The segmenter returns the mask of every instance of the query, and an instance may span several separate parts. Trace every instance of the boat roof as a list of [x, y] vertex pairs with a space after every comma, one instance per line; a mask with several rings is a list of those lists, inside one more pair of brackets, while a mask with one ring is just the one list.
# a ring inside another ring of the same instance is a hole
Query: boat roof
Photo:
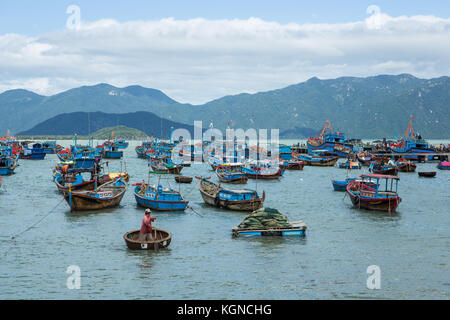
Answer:
[[401, 179], [397, 176], [390, 175], [374, 174], [364, 174], [359, 177], [368, 177], [378, 179], [392, 179], [399, 180]]

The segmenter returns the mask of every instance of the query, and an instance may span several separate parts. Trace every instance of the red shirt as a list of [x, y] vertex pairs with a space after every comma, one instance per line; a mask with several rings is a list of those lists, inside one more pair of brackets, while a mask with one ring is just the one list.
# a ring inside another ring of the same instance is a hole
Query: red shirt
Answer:
[[155, 218], [150, 215], [144, 215], [144, 217], [142, 221], [142, 225], [140, 231], [140, 233], [144, 233], [143, 234], [147, 233], [151, 233], [152, 231], [152, 227], [151, 222], [156, 220], [155, 219]]

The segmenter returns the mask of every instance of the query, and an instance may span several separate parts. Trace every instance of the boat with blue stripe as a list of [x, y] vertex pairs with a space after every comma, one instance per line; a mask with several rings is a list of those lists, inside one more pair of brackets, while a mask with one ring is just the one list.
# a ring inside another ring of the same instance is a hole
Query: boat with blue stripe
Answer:
[[307, 149], [309, 154], [311, 154], [315, 151], [320, 150], [325, 150], [337, 154], [337, 156], [346, 158], [350, 154], [353, 152], [353, 145], [347, 142], [344, 133], [340, 132], [334, 132], [328, 119], [317, 137], [307, 139]]
[[237, 227], [233, 227], [232, 230], [233, 236], [238, 237], [259, 237], [263, 236], [263, 237], [267, 236], [296, 237], [305, 237], [306, 233], [307, 227], [305, 223], [301, 221], [290, 222], [293, 228], [283, 228], [261, 229], [254, 230], [252, 229], [240, 229]]
[[18, 159], [19, 155], [14, 155], [13, 152], [13, 148], [10, 146], [0, 145], [0, 175], [10, 175], [15, 172], [14, 171], [18, 163]]
[[149, 208], [153, 210], [162, 211], [183, 211], [187, 208], [189, 201], [186, 201], [179, 192], [169, 188], [163, 188], [160, 184], [156, 187], [155, 185], [151, 186], [149, 184], [141, 183], [139, 184], [134, 184], [135, 188], [134, 193], [137, 204], [142, 207]]
[[42, 145], [39, 143], [34, 143], [31, 148], [27, 146], [25, 146], [19, 156], [20, 159], [33, 160], [41, 160], [45, 159], [46, 154], [47, 154], [43, 149]]

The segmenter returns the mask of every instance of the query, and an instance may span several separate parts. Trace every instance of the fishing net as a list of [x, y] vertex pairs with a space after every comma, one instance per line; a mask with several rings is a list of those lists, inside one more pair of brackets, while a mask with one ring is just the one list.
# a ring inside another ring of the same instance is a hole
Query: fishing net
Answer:
[[287, 228], [292, 228], [293, 226], [289, 222], [287, 217], [275, 209], [267, 208], [261, 208], [248, 215], [238, 226], [239, 229], [264, 229]]

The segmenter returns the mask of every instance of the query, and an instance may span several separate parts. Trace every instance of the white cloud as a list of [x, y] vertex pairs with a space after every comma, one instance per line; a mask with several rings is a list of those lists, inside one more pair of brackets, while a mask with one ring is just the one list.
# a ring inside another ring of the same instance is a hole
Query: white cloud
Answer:
[[0, 90], [21, 87], [47, 94], [51, 94], [77, 86], [105, 82], [118, 86], [137, 84], [162, 90], [173, 98], [182, 102], [201, 103], [224, 95], [273, 89], [303, 81], [313, 76], [321, 78], [332, 78], [342, 76], [366, 76], [384, 73], [408, 73], [427, 78], [450, 74], [450, 20], [432, 16], [391, 17], [384, 13], [372, 9], [372, 15], [365, 20], [340, 24], [281, 24], [254, 18], [243, 20], [208, 20], [200, 18], [187, 20], [164, 19], [156, 21], [133, 21], [121, 23], [114, 20], [101, 20], [89, 23], [83, 22], [79, 30], [64, 30], [32, 37], [14, 34], [0, 35]]

